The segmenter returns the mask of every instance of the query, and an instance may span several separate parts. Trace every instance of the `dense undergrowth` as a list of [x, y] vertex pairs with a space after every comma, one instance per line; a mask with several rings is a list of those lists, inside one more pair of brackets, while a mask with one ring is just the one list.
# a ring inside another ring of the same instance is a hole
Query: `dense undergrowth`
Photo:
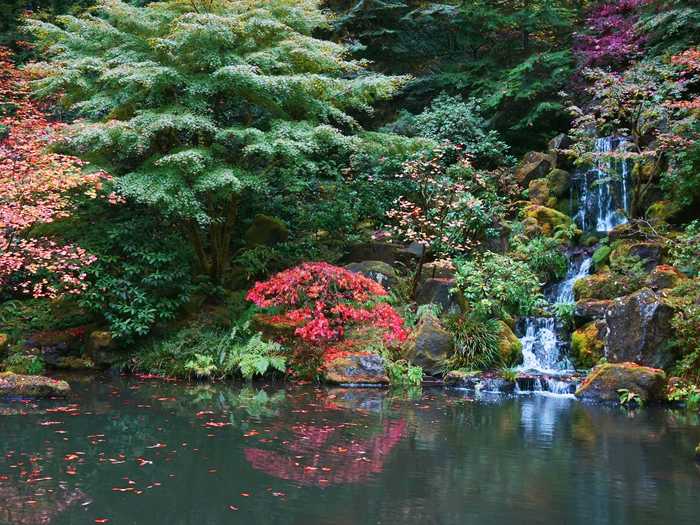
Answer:
[[[506, 377], [522, 356], [514, 333], [518, 319], [543, 312], [543, 288], [567, 275], [567, 253], [592, 252], [595, 273], [575, 286], [577, 301], [610, 301], [650, 287], [655, 266], [674, 280], [660, 292], [673, 310], [669, 370], [691, 382], [700, 380], [700, 147], [697, 140], [700, 129], [700, 8], [688, 1], [628, 0], [621, 2], [458, 2], [273, 0], [136, 2], [52, 2], [50, 7], [15, 0], [16, 17], [3, 21], [0, 90], [0, 349], [7, 371], [38, 373], [62, 363], [100, 366], [105, 348], [117, 355], [109, 364], [162, 375], [195, 378], [278, 376], [317, 379], [332, 360], [375, 352], [384, 357], [389, 381], [419, 384], [423, 371], [414, 363], [417, 334], [440, 325], [453, 335], [455, 345], [435, 370], [501, 369]], [[630, 201], [626, 227], [603, 233], [578, 229], [572, 195], [573, 173], [602, 160], [630, 165]], [[589, 327], [578, 326], [574, 305], [560, 304], [553, 313], [574, 333], [581, 367], [604, 359]], [[593, 148], [596, 137], [627, 136], [626, 148], [602, 155]], [[343, 264], [377, 259], [391, 267], [353, 273]], [[427, 293], [449, 278], [450, 300]], [[34, 13], [20, 15], [21, 7], [38, 7]]]

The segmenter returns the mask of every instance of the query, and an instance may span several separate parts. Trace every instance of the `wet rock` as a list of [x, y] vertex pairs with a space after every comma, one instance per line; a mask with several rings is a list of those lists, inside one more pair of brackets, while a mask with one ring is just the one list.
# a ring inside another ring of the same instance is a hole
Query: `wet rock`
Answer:
[[589, 323], [573, 332], [571, 339], [571, 344], [572, 356], [580, 368], [591, 368], [603, 357], [605, 346], [605, 335], [607, 328], [605, 321], [599, 320]]
[[477, 391], [496, 393], [512, 393], [515, 391], [516, 383], [494, 375], [486, 375], [479, 372], [449, 371], [443, 379], [445, 386], [453, 388], [460, 388]]
[[109, 331], [94, 331], [89, 334], [86, 349], [86, 356], [93, 362], [95, 366], [102, 367], [110, 367], [125, 358], [124, 352], [119, 350], [114, 342], [112, 335]]
[[606, 311], [612, 303], [612, 300], [585, 299], [576, 303], [574, 313], [574, 321], [576, 326], [578, 327], [595, 320], [604, 319]]
[[556, 229], [569, 227], [573, 222], [570, 217], [554, 209], [539, 205], [534, 204], [525, 208], [525, 216], [536, 220], [544, 235], [552, 235]]
[[455, 285], [454, 279], [448, 278], [429, 278], [419, 284], [416, 294], [416, 303], [419, 305], [432, 304], [436, 304], [441, 306], [443, 312], [448, 313], [455, 313], [461, 311], [457, 297], [452, 291]]
[[614, 300], [606, 312], [605, 321], [607, 325], [606, 351], [605, 356], [611, 362], [632, 361], [643, 365], [662, 368], [668, 366], [675, 358], [667, 348], [673, 334], [671, 323], [674, 311], [661, 294], [646, 288], [632, 294]]
[[70, 387], [66, 381], [55, 380], [42, 376], [32, 376], [7, 373], [2, 373], [0, 376], [0, 397], [12, 396], [27, 397], [36, 397], [40, 398], [56, 396], [57, 397], [65, 397], [70, 391]]
[[373, 280], [381, 285], [387, 290], [391, 290], [398, 282], [399, 278], [394, 268], [390, 265], [382, 261], [362, 261], [364, 262], [350, 263], [344, 267], [352, 272], [361, 274]]
[[554, 160], [552, 156], [541, 152], [531, 152], [525, 155], [515, 170], [515, 178], [519, 184], [525, 187], [529, 185], [530, 181], [536, 179], [545, 177], [551, 170], [554, 166]]
[[602, 402], [619, 402], [618, 390], [626, 389], [639, 395], [641, 400], [645, 402], [654, 401], [663, 401], [665, 397], [667, 379], [664, 370], [642, 366], [634, 363], [626, 362], [614, 364], [610, 363], [596, 366], [582, 383], [576, 392], [576, 396], [583, 400]]
[[407, 358], [415, 365], [421, 366], [427, 374], [434, 375], [440, 372], [440, 367], [445, 360], [450, 357], [454, 350], [454, 340], [453, 335], [444, 328], [439, 320], [432, 317], [428, 317], [421, 321], [416, 329], [407, 342]]
[[244, 235], [244, 239], [249, 246], [272, 246], [279, 243], [284, 242], [288, 239], [289, 233], [286, 224], [280, 219], [263, 214], [259, 214], [255, 216], [253, 223], [246, 231]]
[[646, 280], [646, 285], [655, 290], [674, 288], [684, 279], [684, 275], [678, 270], [675, 267], [667, 265], [659, 265], [653, 269]]
[[550, 190], [547, 179], [537, 179], [531, 180], [528, 186], [528, 198], [532, 203], [540, 205], [545, 205], [548, 203], [550, 196]]
[[384, 364], [384, 360], [381, 356], [374, 354], [355, 354], [336, 358], [324, 366], [323, 376], [325, 381], [332, 384], [351, 385], [385, 385], [389, 383]]

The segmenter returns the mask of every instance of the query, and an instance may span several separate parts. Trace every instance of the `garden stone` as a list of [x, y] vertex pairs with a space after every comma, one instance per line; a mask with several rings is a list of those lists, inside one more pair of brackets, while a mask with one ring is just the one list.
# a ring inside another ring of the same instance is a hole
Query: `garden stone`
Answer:
[[597, 366], [581, 384], [575, 395], [582, 400], [619, 403], [619, 389], [626, 389], [639, 395], [642, 402], [661, 401], [665, 400], [667, 381], [664, 370], [642, 366], [635, 363], [626, 362], [614, 364], [610, 363]]
[[325, 382], [334, 384], [349, 385], [385, 385], [389, 383], [384, 364], [384, 360], [381, 356], [374, 354], [353, 354], [334, 359], [329, 363], [324, 366], [323, 375]]

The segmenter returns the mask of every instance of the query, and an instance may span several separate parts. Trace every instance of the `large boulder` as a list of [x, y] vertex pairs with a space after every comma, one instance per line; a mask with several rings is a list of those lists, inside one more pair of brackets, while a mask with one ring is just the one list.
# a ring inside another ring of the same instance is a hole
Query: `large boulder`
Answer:
[[618, 258], [628, 256], [637, 257], [644, 262], [646, 272], [650, 271], [662, 261], [664, 245], [660, 242], [650, 241], [628, 242], [619, 243], [610, 254], [610, 261], [614, 262]]
[[125, 358], [124, 352], [119, 350], [113, 339], [111, 332], [107, 331], [97, 330], [91, 332], [88, 337], [86, 348], [86, 356], [95, 366], [109, 368]]
[[520, 185], [527, 187], [531, 180], [545, 177], [554, 166], [554, 160], [552, 156], [541, 152], [528, 152], [515, 169], [515, 178]]
[[375, 354], [353, 354], [335, 358], [323, 366], [323, 377], [325, 382], [333, 384], [350, 385], [385, 385], [389, 383], [389, 379], [386, 372], [383, 358]]
[[665, 400], [665, 396], [667, 380], [664, 370], [642, 366], [634, 363], [626, 362], [617, 364], [608, 363], [595, 367], [576, 392], [576, 396], [583, 400], [602, 402], [619, 402], [619, 389], [626, 389], [639, 395], [641, 400], [645, 402]]
[[611, 362], [632, 361], [643, 365], [662, 368], [667, 367], [675, 358], [667, 348], [673, 334], [671, 320], [675, 312], [661, 294], [646, 288], [634, 293], [614, 300], [606, 312], [605, 319], [607, 330], [605, 357]]
[[381, 261], [365, 261], [347, 264], [345, 268], [352, 272], [361, 274], [373, 280], [381, 285], [387, 290], [391, 290], [398, 282], [399, 278], [394, 268], [385, 262]]
[[572, 356], [579, 367], [586, 368], [591, 368], [603, 357], [605, 346], [605, 333], [607, 328], [604, 321], [600, 320], [591, 322], [573, 332], [571, 339], [571, 344]]
[[557, 228], [564, 228], [568, 227], [573, 223], [570, 217], [554, 209], [544, 206], [536, 204], [533, 204], [525, 208], [525, 214], [526, 218], [532, 218], [536, 220], [544, 235], [552, 235]]
[[407, 246], [402, 244], [385, 241], [370, 241], [350, 246], [348, 253], [343, 257], [343, 261], [347, 263], [369, 261], [381, 261], [391, 265], [398, 263], [403, 263], [405, 264], [413, 262], [420, 257], [421, 246], [414, 243]]
[[420, 283], [416, 291], [416, 301], [417, 305], [435, 304], [440, 306], [445, 313], [455, 313], [461, 311], [457, 297], [452, 291], [455, 285], [454, 279], [450, 278], [429, 278]]
[[495, 374], [470, 371], [459, 371], [451, 371], [446, 374], [443, 379], [444, 384], [448, 387], [472, 390], [480, 392], [499, 393], [514, 393], [517, 382], [506, 379]]
[[646, 285], [655, 290], [674, 288], [680, 284], [680, 283], [685, 277], [682, 273], [673, 266], [665, 265], [657, 265], [646, 278]]
[[600, 300], [613, 299], [625, 295], [634, 290], [633, 283], [627, 279], [607, 271], [594, 274], [576, 280], [573, 289], [576, 301], [589, 300]]
[[32, 376], [9, 373], [2, 373], [0, 376], [0, 397], [12, 396], [45, 398], [46, 397], [65, 397], [70, 391], [70, 387], [67, 382], [59, 380], [55, 380], [42, 376]]
[[425, 372], [431, 375], [438, 374], [441, 370], [442, 363], [451, 356], [454, 351], [454, 338], [452, 334], [444, 328], [438, 319], [431, 317], [427, 317], [421, 321], [416, 329], [407, 342], [407, 358], [415, 365], [421, 366]]

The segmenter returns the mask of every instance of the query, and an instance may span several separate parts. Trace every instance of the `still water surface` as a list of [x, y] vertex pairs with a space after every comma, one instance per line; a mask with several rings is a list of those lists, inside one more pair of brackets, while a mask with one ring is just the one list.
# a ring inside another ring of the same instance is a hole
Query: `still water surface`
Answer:
[[225, 524], [491, 524], [698, 524], [700, 519], [700, 468], [692, 460], [694, 447], [700, 440], [699, 415], [653, 408], [633, 412], [581, 404], [572, 399], [540, 396], [474, 398], [465, 393], [365, 391], [292, 386], [183, 385], [142, 378], [71, 379], [75, 395], [68, 401], [0, 402], [0, 525], [85, 524], [89, 523], [194, 525]]

